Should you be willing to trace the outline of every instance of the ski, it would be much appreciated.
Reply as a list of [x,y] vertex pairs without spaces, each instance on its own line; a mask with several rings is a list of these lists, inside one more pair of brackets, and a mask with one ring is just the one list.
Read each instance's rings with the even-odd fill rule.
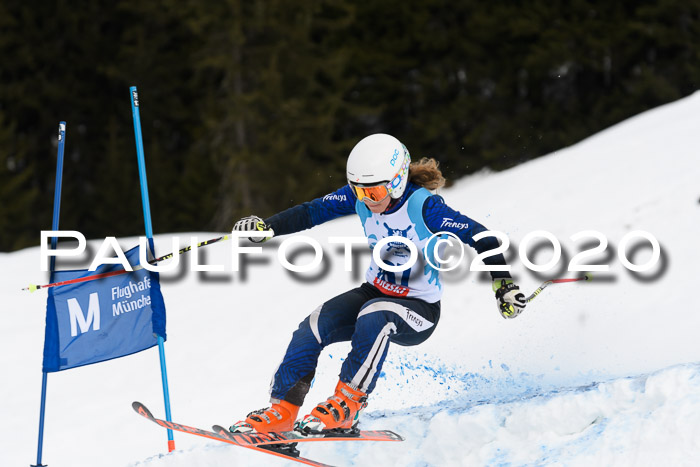
[[401,436],[389,430],[369,431],[341,432],[331,432],[316,434],[304,434],[297,431],[262,433],[232,433],[226,429],[218,425],[213,425],[213,430],[220,434],[224,434],[233,438],[239,443],[247,445],[274,445],[300,442],[321,441],[404,441]]
[[285,459],[312,466],[319,467],[333,467],[333,466],[299,456],[298,451],[292,448],[287,450],[277,449],[270,447],[257,446],[253,444],[248,445],[239,443],[237,440],[225,435],[206,430],[159,419],[153,416],[147,407],[139,402],[133,402],[132,407],[137,413],[157,424],[163,427],[182,432],[188,433],[223,442],[239,446],[264,453],[274,455]]
[[297,442],[325,441],[403,441],[403,437],[389,430],[359,431],[353,432],[329,433],[305,435],[295,431],[275,433],[232,433],[220,426],[215,425],[212,431],[201,429],[159,419],[153,416],[147,407],[139,402],[133,402],[132,407],[137,413],[163,427],[212,439],[274,455],[305,464],[315,466],[331,466],[299,456],[299,452],[295,448]]

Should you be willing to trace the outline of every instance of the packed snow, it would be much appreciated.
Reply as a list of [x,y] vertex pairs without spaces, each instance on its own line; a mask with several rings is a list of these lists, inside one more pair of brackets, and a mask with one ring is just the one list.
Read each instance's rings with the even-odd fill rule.
[[[566,271],[573,256],[600,243],[589,233],[577,240],[570,238],[579,232],[596,231],[607,239],[606,251],[581,259],[584,264],[610,265],[609,270],[594,274],[595,281],[552,285],[540,294],[516,320],[503,320],[498,313],[488,274],[467,270],[476,253],[467,249],[464,264],[443,277],[442,317],[433,336],[419,347],[392,347],[362,422],[364,429],[392,429],[407,438],[403,443],[317,443],[300,446],[303,456],[334,465],[467,466],[519,465],[614,466],[700,465],[700,322],[695,291],[700,250],[696,242],[700,228],[700,92],[632,118],[575,145],[500,173],[483,172],[460,180],[441,192],[449,205],[510,238],[508,258],[521,289],[528,294],[549,277],[578,277],[582,272]],[[161,277],[168,318],[166,352],[173,420],[194,426],[228,425],[267,403],[269,380],[299,322],[323,301],[360,283],[368,260],[368,251],[358,246],[352,272],[345,272],[342,246],[328,243],[329,236],[362,236],[361,225],[353,215],[304,232],[322,244],[325,262],[311,273],[291,274],[278,263],[277,252],[284,237],[265,243],[262,254],[250,256],[239,273],[232,272],[231,241],[213,244],[199,251],[199,263],[224,266],[224,272],[191,272],[192,255],[182,255],[178,269]],[[133,413],[130,403],[138,399],[164,419],[158,350],[150,349],[129,357],[49,375],[43,463],[55,467],[158,467],[290,465],[289,461],[176,431],[176,451],[167,454],[166,431]],[[49,279],[39,266],[39,247],[0,255],[0,289],[3,300],[0,351],[3,376],[0,388],[0,465],[15,466],[36,463],[46,292],[24,293],[20,288]],[[550,231],[562,245],[562,259],[548,272],[532,272],[520,258],[528,233]],[[336,344],[323,351],[315,381],[302,412],[330,395],[349,344]],[[660,259],[650,270],[636,273],[623,266],[619,250],[635,265],[652,259],[652,245],[639,236],[622,249],[623,238],[632,231],[646,231],[660,242]],[[156,236],[158,254],[173,250],[173,236],[185,247],[193,234],[201,241],[222,235],[214,232]],[[526,249],[531,262],[545,265],[553,255],[552,248],[534,241]],[[313,255],[304,249],[292,258],[297,265],[309,262]],[[137,237],[119,239],[124,248],[136,245]],[[64,199],[62,209],[69,210],[72,200]],[[102,241],[91,240],[93,254]]]

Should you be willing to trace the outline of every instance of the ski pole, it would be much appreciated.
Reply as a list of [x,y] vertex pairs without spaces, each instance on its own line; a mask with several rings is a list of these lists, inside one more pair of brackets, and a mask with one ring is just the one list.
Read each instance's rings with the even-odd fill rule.
[[591,273],[585,273],[583,276],[575,278],[565,279],[554,279],[546,281],[539,286],[532,294],[525,299],[525,302],[530,302],[536,297],[548,286],[552,284],[561,283],[581,281],[592,281],[592,277]]
[[[155,264],[175,256],[175,254],[182,254],[191,250],[192,249],[192,245],[189,246],[181,249],[177,252],[173,252],[150,261],[149,260],[149,264]],[[228,240],[230,237],[227,235],[223,236],[201,242],[195,246],[200,247],[205,246],[224,240]]]
[[[42,285],[30,285],[26,287],[20,290],[28,290],[31,292],[41,289],[86,282],[104,278],[136,271],[143,269],[143,266],[139,265],[133,268],[133,271],[120,270],[89,276],[81,277],[69,280]],[[173,252],[152,260],[147,263],[153,265],[165,260],[173,257],[177,254],[182,254],[191,250],[194,246],[190,245],[190,246],[183,248],[176,252]],[[196,245],[197,248],[205,246],[224,240],[228,240],[230,238],[229,234],[221,237],[215,238],[201,242]]]

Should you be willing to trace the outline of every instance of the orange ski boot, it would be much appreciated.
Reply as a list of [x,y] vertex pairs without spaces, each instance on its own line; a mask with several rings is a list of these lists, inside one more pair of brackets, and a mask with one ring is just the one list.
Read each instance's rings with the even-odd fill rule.
[[367,406],[367,395],[343,382],[339,381],[336,387],[334,395],[329,398],[324,402],[318,404],[302,421],[298,422],[295,428],[304,433],[319,433],[332,430],[339,431],[352,431],[357,425],[360,412]]
[[243,421],[235,422],[228,430],[232,432],[256,432],[261,433],[291,431],[293,429],[300,407],[283,400],[277,402],[273,402],[271,407],[254,411],[248,414],[247,418]]

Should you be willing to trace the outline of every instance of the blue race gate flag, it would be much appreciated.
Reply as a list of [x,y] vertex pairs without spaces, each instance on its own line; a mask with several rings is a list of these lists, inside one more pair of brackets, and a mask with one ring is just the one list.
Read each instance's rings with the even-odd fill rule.
[[[132,354],[157,345],[157,336],[165,337],[165,309],[157,273],[142,269],[97,280],[50,288],[48,296],[43,367],[43,372],[54,372],[100,362]],[[53,272],[52,281],[64,281],[123,269],[120,265],[101,265],[93,272],[85,270]],[[139,247],[135,247],[124,254],[132,267],[139,262]]]

